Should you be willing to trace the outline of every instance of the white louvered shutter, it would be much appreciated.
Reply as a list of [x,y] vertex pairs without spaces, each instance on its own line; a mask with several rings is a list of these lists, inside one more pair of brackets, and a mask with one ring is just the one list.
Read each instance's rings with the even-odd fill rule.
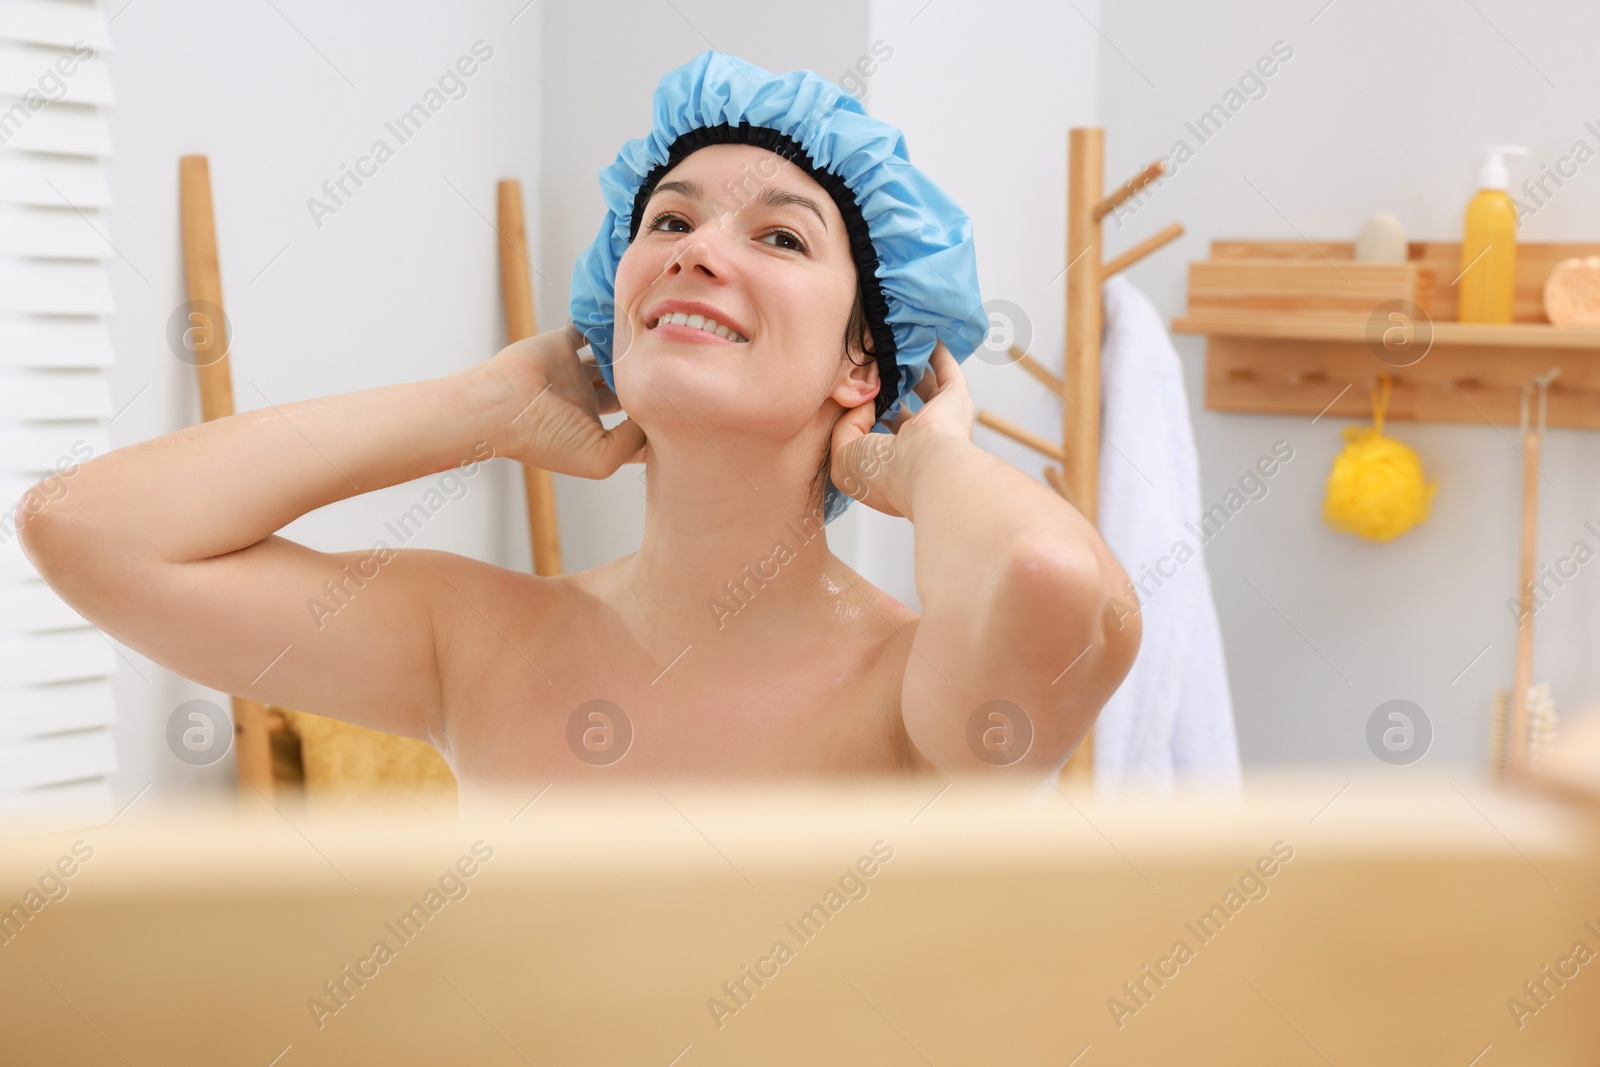
[[108,776],[117,768],[111,731],[115,718],[111,680],[119,658],[111,643],[43,583],[20,551],[11,508],[29,486],[65,466],[107,452],[112,406],[107,374],[113,359],[107,317],[112,310],[106,262],[111,257],[107,165],[111,147],[106,113],[113,100],[104,57],[110,46],[109,24],[98,4],[84,0],[0,0],[0,505],[0,816],[21,813],[62,824],[106,820],[113,812]]

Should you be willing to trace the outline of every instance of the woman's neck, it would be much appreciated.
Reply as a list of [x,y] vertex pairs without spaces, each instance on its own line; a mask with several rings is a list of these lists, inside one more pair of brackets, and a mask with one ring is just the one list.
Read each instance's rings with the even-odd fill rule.
[[674,478],[687,472],[647,454],[645,531],[638,552],[617,561],[616,607],[658,655],[668,645],[707,641],[731,650],[763,644],[777,634],[795,638],[811,621],[829,618],[839,597],[855,598],[846,568],[828,547],[820,498],[813,500],[808,479],[815,471],[815,460],[808,463],[798,454],[769,456],[764,463],[748,451],[736,458],[742,472],[710,480],[702,467],[687,478]]

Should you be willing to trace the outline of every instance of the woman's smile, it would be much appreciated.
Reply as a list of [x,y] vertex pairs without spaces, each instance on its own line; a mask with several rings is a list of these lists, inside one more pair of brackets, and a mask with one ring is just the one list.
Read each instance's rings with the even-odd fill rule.
[[[667,299],[654,304],[643,320],[647,330],[654,330],[667,326],[674,325],[734,343],[748,343],[749,331],[720,308],[703,302],[678,299]],[[669,331],[663,336],[680,337],[680,331]]]
[[729,346],[746,343],[721,336],[703,327],[685,323],[681,324],[670,318],[664,318],[648,331],[666,340],[670,340]]

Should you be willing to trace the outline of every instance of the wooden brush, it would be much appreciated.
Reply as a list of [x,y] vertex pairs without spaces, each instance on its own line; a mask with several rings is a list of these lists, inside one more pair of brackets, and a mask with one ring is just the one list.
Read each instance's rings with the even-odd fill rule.
[[[1554,744],[1556,725],[1555,705],[1547,684],[1532,685],[1532,667],[1535,565],[1537,542],[1537,488],[1542,440],[1546,422],[1547,387],[1560,374],[1560,367],[1553,367],[1547,374],[1536,376],[1523,388],[1521,422],[1524,446],[1520,572],[1520,605],[1513,689],[1496,688],[1491,707],[1491,767],[1499,777],[1520,777]],[[1539,391],[1537,426],[1530,426],[1529,401],[1534,388]]]

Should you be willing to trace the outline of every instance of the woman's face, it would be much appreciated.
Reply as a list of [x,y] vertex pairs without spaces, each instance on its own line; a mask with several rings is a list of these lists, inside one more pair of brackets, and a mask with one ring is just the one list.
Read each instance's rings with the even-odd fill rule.
[[[616,283],[615,375],[620,406],[643,425],[650,426],[652,413],[691,420],[702,431],[712,425],[789,440],[817,420],[830,426],[838,412],[821,410],[830,397],[848,409],[877,394],[876,366],[857,352],[858,367],[845,357],[843,339],[856,294],[857,274],[841,214],[829,194],[800,167],[761,147],[722,143],[697,150],[664,175],[644,208],[635,238],[619,262]],[[663,306],[675,300],[709,306],[715,319],[743,337],[728,339],[663,321]]]

